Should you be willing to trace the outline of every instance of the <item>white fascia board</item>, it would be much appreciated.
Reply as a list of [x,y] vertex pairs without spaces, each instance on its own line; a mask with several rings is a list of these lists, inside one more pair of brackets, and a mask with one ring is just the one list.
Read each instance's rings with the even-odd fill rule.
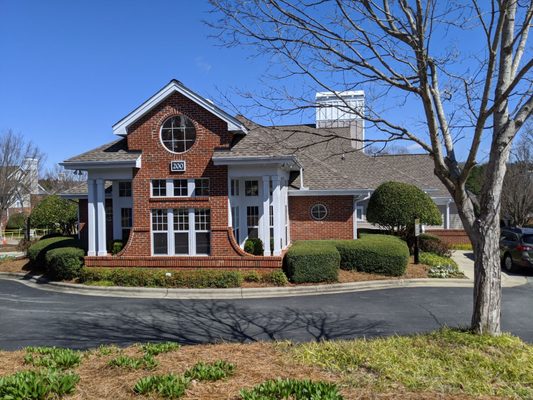
[[307,189],[302,189],[300,190],[289,190],[288,193],[289,196],[330,196],[363,195],[363,196],[371,193],[374,191],[371,189],[323,189],[319,190]]
[[447,197],[439,196],[440,197],[434,196],[436,197],[431,197],[435,204],[440,205],[445,205],[449,204],[453,202],[453,200],[451,197]]
[[75,170],[100,169],[106,169],[121,168],[130,167],[141,168],[141,158],[140,156],[135,160],[109,161],[101,161],[79,162],[64,162],[59,164],[66,169]]
[[214,165],[246,165],[269,164],[276,164],[291,163],[295,165],[294,169],[295,168],[299,170],[302,167],[296,157],[290,156],[273,157],[263,156],[248,156],[244,157],[240,156],[236,156],[234,157],[214,157],[212,158]]
[[244,134],[248,132],[245,126],[238,120],[221,109],[211,102],[194,92],[184,86],[176,80],[173,80],[162,89],[122,119],[112,126],[113,133],[120,136],[124,136],[128,133],[127,128],[174,92],[178,92],[185,96],[224,121],[228,124],[228,130],[234,132],[240,132]]

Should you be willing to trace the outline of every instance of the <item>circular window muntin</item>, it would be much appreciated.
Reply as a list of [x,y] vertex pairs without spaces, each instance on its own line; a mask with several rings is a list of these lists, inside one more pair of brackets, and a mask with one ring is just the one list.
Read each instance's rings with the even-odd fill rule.
[[[328,213],[328,209],[326,205],[321,203],[315,203],[310,209],[310,213],[312,218],[317,221],[321,221],[325,219],[327,217]],[[314,212],[320,209],[321,207],[323,210],[323,215],[316,216]]]
[[[159,137],[161,145],[168,151],[175,154],[182,154],[188,151],[193,147],[196,142],[197,136],[196,132],[196,128],[193,121],[188,117],[182,114],[178,114],[167,117],[161,125]],[[184,143],[184,151],[176,151],[175,146],[171,147],[167,146],[168,140],[164,140],[163,137],[164,130],[168,130],[169,129],[171,130],[171,134],[175,134],[174,131],[181,131],[184,138],[178,142]],[[183,124],[182,127],[172,125],[169,127],[165,128],[165,124],[177,118],[179,118]],[[187,133],[187,129],[192,129],[194,136],[192,141],[186,137]],[[178,140],[172,138],[170,142]],[[187,142],[190,142],[190,144],[187,148]],[[187,123],[189,124],[187,127]]]

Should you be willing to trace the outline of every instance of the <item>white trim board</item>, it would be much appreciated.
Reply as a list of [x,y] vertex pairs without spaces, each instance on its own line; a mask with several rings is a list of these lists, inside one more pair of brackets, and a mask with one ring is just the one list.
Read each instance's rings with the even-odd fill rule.
[[194,92],[186,87],[180,82],[176,80],[171,80],[168,84],[130,113],[112,126],[113,133],[120,136],[125,136],[129,132],[127,128],[173,93],[177,92],[183,95],[213,114],[224,121],[228,124],[228,130],[232,132],[238,132],[244,134],[248,132],[245,126],[238,120],[221,109],[213,103]]

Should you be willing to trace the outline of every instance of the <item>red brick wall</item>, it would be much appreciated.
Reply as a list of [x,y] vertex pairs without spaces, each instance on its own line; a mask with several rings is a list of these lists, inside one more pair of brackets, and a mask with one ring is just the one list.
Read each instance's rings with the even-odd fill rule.
[[[342,239],[353,239],[353,200],[352,196],[296,196],[294,197],[289,197],[289,208],[290,230],[291,240]],[[323,221],[315,221],[311,216],[310,210],[313,205],[318,203],[324,204],[328,210],[328,215]]]
[[427,230],[427,233],[432,235],[437,236],[443,241],[449,244],[471,244],[470,240],[467,234],[464,230],[455,230],[433,229],[431,230]]
[[[206,208],[211,209],[211,256],[230,256],[237,255],[229,242],[227,232],[228,223],[227,174],[227,166],[214,166],[211,160],[213,151],[218,148],[228,148],[233,135],[228,132],[226,123],[195,103],[178,93],[174,93],[132,126],[127,137],[129,150],[142,150],[142,167],[135,173],[132,184],[134,196],[133,206],[134,218],[133,236],[123,252],[123,256],[150,256],[151,252],[150,223],[150,210],[181,207]],[[199,178],[205,177],[210,179],[210,197],[187,199],[150,199],[150,179],[186,178]],[[160,143],[160,127],[167,118],[179,114],[187,115],[194,123],[196,130],[196,141],[190,150],[182,154],[172,154]],[[186,160],[186,173],[171,173],[169,165],[172,160]]]

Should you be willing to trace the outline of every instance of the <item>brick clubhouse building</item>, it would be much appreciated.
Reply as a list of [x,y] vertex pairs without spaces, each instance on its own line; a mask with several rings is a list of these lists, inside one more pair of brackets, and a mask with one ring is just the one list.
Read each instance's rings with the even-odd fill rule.
[[[360,148],[364,137],[364,122],[353,114],[339,111],[339,98],[331,93],[317,93],[317,117],[314,124],[283,126],[261,126],[241,117],[233,117],[176,80],[172,81],[112,127],[117,140],[66,160],[62,164],[65,168],[87,172],[88,182],[65,193],[65,197],[79,200],[80,237],[87,243],[86,265],[91,266],[115,266],[209,268],[280,268],[284,251],[293,240],[316,239],[356,239],[358,227],[369,227],[365,220],[366,203],[373,190],[384,181],[399,181],[415,184],[430,195],[442,212],[444,225],[434,228],[444,235],[462,228],[454,203],[439,180],[433,175],[433,163],[428,155],[369,156]],[[242,251],[247,238],[260,238],[264,245],[264,256],[254,256]],[[360,91],[342,92],[343,101],[356,108],[364,106],[364,93]],[[110,255],[111,243],[118,240],[124,243],[123,251]]]

